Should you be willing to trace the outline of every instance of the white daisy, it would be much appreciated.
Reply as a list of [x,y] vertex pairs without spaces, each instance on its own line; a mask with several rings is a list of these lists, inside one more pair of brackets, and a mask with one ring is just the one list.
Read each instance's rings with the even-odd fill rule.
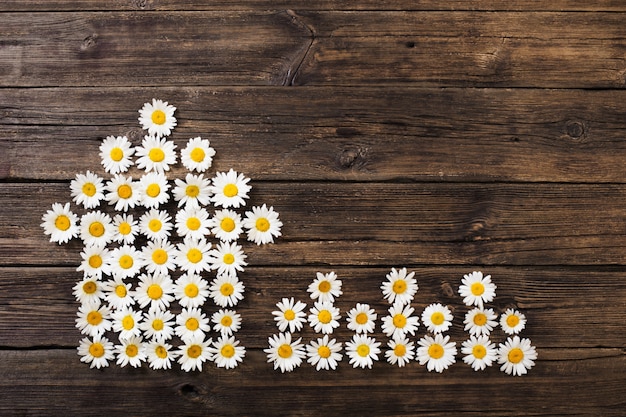
[[168,104],[168,102],[153,98],[151,103],[144,103],[143,107],[139,111],[140,116],[138,119],[143,129],[148,130],[149,134],[159,137],[164,136],[169,136],[172,129],[178,124],[174,115],[176,107]]
[[84,174],[77,174],[70,184],[71,196],[77,205],[83,205],[84,208],[89,209],[97,208],[102,200],[104,199],[104,188],[103,179],[97,175],[89,171]]
[[308,318],[309,323],[316,333],[332,334],[335,328],[339,327],[340,312],[339,308],[335,307],[331,302],[321,302],[317,301],[311,309]]
[[242,362],[246,352],[245,347],[239,345],[239,341],[231,336],[221,335],[213,344],[209,349],[210,354],[212,355],[212,359],[218,368],[232,369],[238,366],[239,363]]
[[128,171],[129,167],[133,165],[132,157],[135,151],[131,144],[126,136],[107,136],[99,147],[101,162],[106,172],[113,175]]
[[200,208],[191,206],[188,206],[177,211],[175,218],[175,224],[178,236],[183,237],[187,237],[195,239],[204,239],[210,232],[209,230],[211,223],[208,212],[204,208]]
[[173,227],[171,220],[171,216],[164,210],[151,209],[142,215],[139,220],[139,226],[142,233],[151,240],[167,240],[170,236],[170,231]]
[[487,367],[491,366],[497,357],[497,350],[495,344],[491,343],[487,335],[476,336],[472,335],[470,338],[462,343],[461,353],[464,355],[463,360],[466,364],[470,365],[474,371],[478,371],[483,370]]
[[517,334],[522,331],[525,327],[526,319],[525,315],[514,309],[510,308],[503,313],[500,317],[499,323],[503,330],[506,334],[511,335]]
[[284,332],[289,327],[289,332],[293,332],[301,330],[307,317],[306,313],[302,310],[306,309],[306,304],[300,301],[295,302],[294,297],[288,298],[282,298],[282,300],[276,304],[278,310],[272,312],[274,319],[277,323],[276,324],[280,332]]
[[448,307],[438,303],[433,303],[425,308],[421,316],[422,322],[427,328],[429,332],[437,334],[447,331],[450,327],[453,316]]
[[318,272],[316,274],[316,279],[309,285],[307,290],[310,294],[310,298],[321,302],[335,302],[335,297],[339,297],[343,293],[341,289],[342,285],[342,281],[338,279],[334,271],[325,274]]
[[183,308],[180,314],[176,315],[176,324],[175,333],[182,341],[195,337],[204,337],[206,333],[210,332],[211,328],[209,321],[209,319],[206,314],[202,312],[200,308]]
[[124,279],[124,278],[133,277],[137,275],[143,265],[143,262],[141,258],[141,253],[134,246],[128,245],[124,245],[120,247],[115,248],[111,251],[111,255],[109,259],[112,275]]
[[110,318],[110,310],[107,305],[91,302],[80,305],[77,313],[76,326],[81,332],[83,334],[90,336],[102,335],[111,329],[112,325]]
[[229,209],[225,209],[221,210],[217,210],[210,222],[211,231],[219,240],[226,242],[237,240],[242,231],[243,231],[241,217],[237,212]]
[[212,185],[210,189],[212,195],[211,200],[217,207],[230,208],[228,207],[238,208],[246,204],[245,200],[248,198],[248,192],[252,189],[247,183],[251,180],[242,174],[239,174],[231,168],[228,173],[218,172],[212,180]]
[[171,363],[178,357],[178,353],[173,350],[171,345],[162,341],[153,340],[145,344],[146,353],[149,366],[153,369],[171,369]]
[[129,307],[135,304],[134,293],[131,289],[131,283],[125,283],[121,277],[115,277],[110,280],[104,282],[102,286],[105,295],[105,299],[111,308],[117,310]]
[[170,185],[164,173],[156,172],[149,172],[141,177],[138,182],[138,188],[140,195],[140,201],[143,206],[147,208],[158,208],[169,201],[170,195],[168,192]]
[[417,358],[421,366],[422,365],[426,364],[429,372],[434,370],[439,373],[441,373],[456,361],[455,357],[457,353],[456,344],[455,342],[449,342],[450,337],[437,334],[433,337],[426,335],[418,341]]
[[398,302],[402,304],[410,304],[418,290],[418,285],[416,279],[414,278],[415,272],[407,273],[407,269],[403,268],[399,270],[392,268],[390,273],[385,276],[387,280],[383,282],[381,288],[384,297],[391,304]]
[[185,181],[179,179],[175,179],[175,183],[176,185],[173,191],[174,198],[178,203],[178,207],[184,206],[189,207],[199,207],[208,205],[210,201],[210,180],[204,178],[203,174],[196,175],[189,173],[185,176]]
[[121,367],[124,367],[129,364],[135,368],[141,367],[142,363],[146,361],[146,356],[145,349],[142,338],[139,336],[135,336],[127,339],[120,339],[120,345],[115,345],[115,351],[117,355],[117,359],[116,363]]
[[81,216],[80,225],[80,236],[86,246],[96,245],[105,246],[112,240],[114,232],[110,216],[99,211],[89,212]]
[[163,310],[156,308],[158,309],[150,309],[145,315],[142,322],[140,324],[140,328],[144,333],[145,337],[157,341],[161,341],[161,342],[169,340],[173,337],[174,331],[174,322],[175,316],[168,310]]
[[279,333],[268,338],[269,348],[263,350],[267,355],[269,363],[273,362],[275,370],[280,368],[281,372],[290,372],[301,365],[302,361],[305,356],[305,350],[300,338],[292,342],[292,337],[291,333]]
[[76,283],[73,287],[73,294],[76,298],[76,300],[82,304],[93,303],[99,304],[105,297],[102,284],[99,278],[95,276],[85,276],[82,280]]
[[54,203],[51,210],[48,210],[43,216],[41,226],[44,230],[44,235],[50,235],[50,241],[59,243],[60,244],[65,243],[79,235],[78,218],[70,209],[70,202],[63,205],[59,203]]
[[378,355],[380,352],[380,342],[376,342],[375,338],[366,335],[354,334],[351,340],[345,343],[346,353],[350,359],[349,362],[354,368],[367,368],[371,369],[374,361],[378,361]]
[[408,305],[404,305],[399,303],[396,303],[388,309],[389,315],[382,318],[382,331],[389,337],[397,337],[404,336],[408,333],[414,336],[419,326],[419,320],[417,316],[411,316],[414,312],[414,308]]
[[215,304],[221,307],[234,307],[239,301],[243,299],[244,285],[236,276],[222,274],[219,275],[212,281],[209,289],[211,298],[212,298]]
[[230,336],[239,330],[241,326],[241,315],[236,313],[236,311],[227,309],[220,309],[212,315],[211,322],[214,323],[213,330],[219,333],[224,336]]
[[163,275],[168,275],[172,271],[176,269],[174,258],[175,248],[172,244],[165,240],[154,240],[152,241],[148,241],[145,247],[143,247],[141,257],[145,267],[149,273],[159,273]]
[[185,238],[183,242],[178,244],[174,255],[176,264],[180,267],[180,269],[188,273],[198,274],[204,271],[209,271],[211,268],[210,264],[212,260],[210,255],[211,243],[203,239],[198,240],[190,238]]
[[115,311],[111,315],[113,322],[113,331],[119,333],[119,339],[126,339],[137,336],[140,336],[141,332],[140,325],[142,320],[143,314],[141,311],[137,311],[130,308],[126,308]]
[[306,346],[307,354],[307,362],[316,367],[316,371],[325,370],[335,370],[338,364],[344,356],[340,353],[342,349],[342,343],[335,340],[337,339],[329,339],[329,335],[325,335],[321,338],[317,338],[316,340],[312,340],[309,345]]
[[110,276],[110,267],[109,262],[110,252],[105,248],[100,246],[94,245],[85,247],[81,253],[82,263],[77,267],[77,271],[83,271],[84,276],[90,276],[98,278],[101,278],[103,273]]
[[464,320],[465,327],[464,330],[467,331],[472,335],[479,336],[484,335],[488,336],[497,325],[497,316],[493,309],[483,309],[476,307],[466,313]]
[[528,370],[533,367],[537,358],[537,353],[535,347],[531,345],[531,341],[529,339],[525,338],[520,339],[519,336],[514,336],[513,338],[509,337],[505,342],[500,344],[498,350],[498,363],[502,365],[500,370],[510,375],[519,376],[526,374]]
[[152,172],[163,173],[170,170],[170,165],[176,164],[176,146],[173,141],[169,141],[164,138],[146,135],[142,141],[142,145],[136,148],[136,155],[137,157],[136,164],[139,169],[143,169],[147,172]]
[[212,270],[217,270],[218,275],[224,274],[231,275],[236,275],[238,271],[244,271],[244,267],[248,263],[244,261],[247,257],[244,253],[241,246],[235,243],[221,242],[217,244],[216,248],[210,251],[211,258],[210,261]]
[[132,214],[121,213],[123,214],[118,214],[113,218],[114,234],[112,240],[116,242],[121,244],[132,245],[135,241],[136,236],[139,232],[138,222],[134,218]]
[[77,346],[78,355],[81,356],[80,361],[85,363],[89,363],[91,368],[95,368],[99,369],[108,366],[108,361],[114,359],[114,350],[113,343],[111,342],[105,337],[97,335],[91,339],[87,338],[83,338],[80,342],[78,348]]
[[357,303],[356,306],[349,311],[347,317],[347,328],[357,333],[373,333],[374,331],[377,315],[374,309],[370,308],[369,304],[365,304]]
[[398,336],[389,341],[388,344],[389,350],[385,351],[385,355],[387,359],[388,363],[402,367],[409,363],[415,357],[415,348],[414,343],[410,341],[404,336]]
[[205,172],[212,164],[212,159],[216,152],[210,145],[210,141],[206,139],[201,139],[201,137],[197,137],[189,139],[189,140],[185,148],[181,150],[181,163],[190,171]]
[[203,279],[200,275],[190,273],[188,274],[184,274],[176,280],[174,288],[174,296],[182,307],[198,307],[203,306],[209,294],[209,285],[207,281]]
[[459,288],[459,293],[466,305],[470,306],[474,305],[482,309],[485,302],[491,302],[495,296],[496,285],[492,283],[490,275],[485,276],[479,271],[475,271],[464,276],[462,280],[462,284]]
[[273,243],[275,237],[281,236],[281,228],[283,224],[279,219],[279,214],[273,210],[273,206],[268,207],[264,204],[260,207],[254,206],[251,211],[245,213],[246,217],[243,221],[243,225],[247,230],[247,239],[252,242],[254,242],[258,245],[262,244]]
[[172,280],[168,275],[156,273],[152,274],[143,274],[139,276],[139,283],[135,292],[137,301],[140,307],[143,308],[149,305],[151,309],[157,308],[164,310],[168,308],[174,299],[173,293],[174,287]]
[[126,212],[129,208],[134,208],[135,206],[140,204],[141,196],[138,182],[133,181],[131,176],[126,177],[121,174],[117,174],[106,183],[105,188],[107,192],[105,196],[110,205],[114,205],[115,211],[122,211]]
[[181,369],[187,372],[195,370],[202,371],[202,365],[205,361],[209,360],[212,356],[209,349],[213,339],[204,340],[204,336],[192,336],[185,340],[184,341],[184,345],[179,347],[178,356],[178,362],[181,366]]

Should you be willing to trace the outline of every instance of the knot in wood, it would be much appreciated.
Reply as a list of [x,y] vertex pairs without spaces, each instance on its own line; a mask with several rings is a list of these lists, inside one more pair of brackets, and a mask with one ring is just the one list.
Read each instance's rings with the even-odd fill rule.
[[339,162],[342,168],[349,168],[353,166],[358,158],[359,156],[359,152],[353,149],[349,149],[351,150],[344,150],[341,154],[339,158]]
[[574,139],[579,139],[584,136],[585,132],[585,128],[583,123],[578,121],[568,121],[566,124],[566,131],[567,135]]
[[98,35],[94,33],[86,37],[82,42],[80,47],[82,51],[85,51],[91,49],[95,47],[97,43]]

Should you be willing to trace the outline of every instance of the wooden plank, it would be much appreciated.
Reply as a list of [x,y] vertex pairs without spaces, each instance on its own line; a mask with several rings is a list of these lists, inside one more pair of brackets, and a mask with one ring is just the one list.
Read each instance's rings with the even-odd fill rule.
[[[380,87],[218,88],[188,87],[164,88],[91,88],[3,89],[4,102],[0,107],[0,176],[4,180],[22,179],[63,180],[73,178],[76,173],[91,170],[103,175],[98,154],[100,140],[109,135],[126,135],[139,145],[144,133],[137,122],[138,109],[153,97],[162,98],[177,106],[178,125],[172,137],[180,149],[190,137],[200,136],[210,139],[217,152],[214,164],[216,170],[236,169],[258,180],[278,180],[387,181],[391,180],[460,181],[623,182],[626,177],[624,130],[623,125],[626,90],[462,89],[428,89],[400,87]],[[183,172],[180,165],[171,172],[179,177]]]

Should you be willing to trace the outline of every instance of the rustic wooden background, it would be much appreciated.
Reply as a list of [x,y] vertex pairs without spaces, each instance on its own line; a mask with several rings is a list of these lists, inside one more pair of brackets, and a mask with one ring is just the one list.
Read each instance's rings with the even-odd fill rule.
[[[3,0],[0,4],[0,415],[310,415],[622,415],[626,405],[626,252],[623,245],[626,232],[626,3],[612,0],[379,1],[199,0]],[[282,214],[284,236],[274,246],[248,248],[250,265],[241,277],[249,289],[238,309],[245,321],[238,336],[249,351],[243,364],[230,372],[209,366],[201,373],[112,367],[97,371],[79,362],[75,347],[81,337],[74,324],[77,305],[70,290],[78,278],[80,242],[60,246],[48,242],[39,225],[42,214],[56,201],[71,201],[67,185],[77,172],[99,169],[98,146],[104,136],[124,134],[139,141],[138,108],[155,96],[176,105],[179,124],[173,137],[180,146],[191,136],[208,137],[217,151],[214,170],[236,169],[253,178],[252,204],[270,203]],[[459,362],[440,376],[414,363],[402,369],[378,361],[371,370],[353,370],[345,359],[336,372],[317,372],[307,364],[288,375],[273,371],[262,350],[275,329],[270,311],[283,295],[306,300],[306,287],[318,271],[336,271],[345,286],[338,304],[344,313],[357,302],[369,302],[382,315],[386,306],[377,287],[391,267],[404,267],[416,272],[421,288],[413,304],[418,311],[433,301],[464,311],[456,291],[463,274],[478,269],[491,274],[499,289],[494,308],[518,307],[529,317],[524,336],[531,338],[540,355],[535,367],[524,377],[508,377],[495,366],[480,373]],[[466,337],[458,314],[449,335],[459,343]],[[343,341],[351,336],[344,323],[336,334]]]

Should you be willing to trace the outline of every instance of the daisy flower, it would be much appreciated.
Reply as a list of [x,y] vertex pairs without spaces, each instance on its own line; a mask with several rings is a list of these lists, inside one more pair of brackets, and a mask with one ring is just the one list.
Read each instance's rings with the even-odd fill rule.
[[155,370],[160,369],[171,369],[171,363],[178,357],[178,353],[172,350],[172,346],[165,342],[153,340],[145,344],[147,359],[150,367]]
[[95,245],[85,247],[81,253],[82,263],[77,267],[77,271],[83,271],[84,275],[99,278],[101,278],[103,273],[109,276],[110,272],[110,267],[108,260],[110,256],[109,252],[106,248]]
[[78,348],[77,346],[78,355],[81,356],[80,361],[85,363],[89,363],[91,368],[95,368],[99,369],[108,366],[108,361],[114,359],[114,350],[113,343],[111,342],[105,337],[97,335],[91,339],[87,338],[83,338],[80,342]]
[[92,276],[85,276],[82,280],[76,283],[73,287],[73,294],[76,298],[76,300],[82,304],[93,303],[99,304],[105,296],[102,285],[98,277]]
[[463,360],[466,364],[470,365],[474,371],[478,371],[483,370],[487,367],[491,366],[497,357],[497,350],[495,344],[491,343],[487,335],[476,336],[472,335],[470,338],[462,343],[461,353],[464,355]]
[[126,339],[137,336],[140,336],[141,331],[139,326],[142,320],[143,312],[134,310],[131,308],[126,308],[115,311],[110,315],[113,320],[113,331],[119,333],[119,339]]
[[203,239],[198,240],[190,238],[185,238],[183,242],[178,244],[177,249],[174,255],[176,263],[184,272],[198,274],[204,271],[209,271],[211,268],[210,263],[212,259],[210,255],[211,251],[211,243]]
[[345,343],[346,349],[346,353],[350,359],[349,362],[355,368],[367,368],[371,369],[374,361],[377,361],[381,343],[376,341],[374,338],[364,335],[355,334],[350,341]]
[[174,327],[173,327],[175,316],[168,310],[154,309],[150,309],[146,314],[139,326],[144,333],[145,337],[157,341],[166,341],[171,339],[174,333]]
[[437,334],[447,331],[451,325],[451,323],[453,316],[448,307],[438,303],[433,303],[426,307],[423,312],[421,318],[422,318],[422,322],[427,328],[429,332]]
[[509,337],[505,342],[500,344],[498,350],[498,363],[502,365],[500,370],[510,375],[519,376],[526,374],[528,370],[534,366],[537,355],[535,347],[531,345],[531,341],[529,339],[525,338],[520,339],[519,336],[514,336],[513,338]]
[[151,209],[142,215],[139,220],[139,226],[142,233],[151,240],[164,240],[168,239],[170,235],[170,231],[173,227],[171,221],[171,217],[165,210],[161,211],[156,209]]
[[211,270],[217,270],[218,275],[224,274],[231,275],[236,275],[238,271],[244,271],[244,267],[248,264],[244,261],[247,257],[244,253],[241,246],[235,243],[221,242],[217,244],[216,248],[210,251],[211,259]]
[[497,325],[497,316],[493,310],[494,309],[482,309],[477,307],[467,312],[464,319],[465,326],[464,330],[469,332],[472,335],[479,336],[484,335],[488,336]]
[[147,172],[153,171],[159,173],[163,173],[170,170],[170,165],[176,164],[176,146],[173,142],[157,136],[146,135],[142,141],[141,146],[136,148],[136,155],[137,157],[136,164],[139,169],[143,169]]
[[111,255],[109,259],[112,275],[115,277],[123,278],[133,277],[137,275],[143,265],[143,262],[141,258],[141,252],[137,251],[135,247],[130,245],[123,245],[122,247],[115,248],[111,251]]
[[112,324],[110,320],[110,310],[106,305],[92,302],[80,305],[77,313],[76,326],[81,332],[83,334],[90,336],[100,336],[111,329]]
[[269,348],[264,349],[264,351],[267,355],[269,363],[273,362],[274,370],[281,368],[280,369],[282,373],[286,372],[290,372],[301,365],[302,361],[305,356],[305,350],[300,338],[292,342],[292,337],[291,333],[279,333],[268,338]]
[[107,182],[105,188],[107,192],[105,196],[110,205],[114,205],[115,211],[122,211],[126,212],[129,208],[133,208],[141,202],[141,196],[138,182],[133,181],[131,176],[126,177],[121,174],[117,174]]
[[247,230],[247,239],[252,242],[254,242],[258,245],[270,243],[274,243],[274,237],[278,237],[281,236],[281,228],[283,224],[279,219],[278,213],[274,211],[272,206],[268,209],[264,203],[262,207],[252,207],[252,211],[246,211],[246,217],[243,221],[243,225]]
[[347,319],[348,323],[347,328],[357,333],[374,333],[375,321],[377,319],[377,315],[374,309],[370,308],[369,304],[365,304],[357,303],[355,307],[348,312]]
[[307,290],[310,294],[310,298],[321,302],[334,302],[336,297],[342,296],[342,281],[338,279],[336,273],[332,271],[326,274],[323,274],[319,272],[316,273],[316,279],[309,285]]
[[216,277],[211,283],[210,288],[209,286],[210,295],[216,305],[223,307],[234,307],[239,301],[243,299],[244,285],[236,276],[221,274]]
[[239,346],[239,342],[234,337],[230,336],[221,335],[213,344],[209,349],[210,354],[212,355],[212,359],[218,368],[232,369],[238,366],[239,362],[242,362],[246,352],[245,347]]
[[131,144],[126,136],[107,136],[99,146],[101,162],[106,172],[113,175],[128,171],[129,167],[133,165],[133,161],[131,158],[136,150],[131,145]]
[[84,208],[89,209],[97,208],[100,204],[100,201],[104,199],[104,190],[103,179],[88,170],[85,174],[77,174],[70,184],[71,196],[77,205],[83,205]]
[[173,191],[174,198],[178,203],[178,207],[186,206],[187,207],[199,207],[208,205],[210,201],[210,180],[204,178],[203,174],[197,175],[189,173],[185,176],[185,181],[179,179],[175,179],[175,183],[176,185]]
[[158,208],[163,204],[167,203],[170,197],[168,192],[170,185],[164,173],[156,172],[149,172],[141,177],[138,182],[138,188],[140,195],[140,201],[143,206],[147,208]]
[[51,210],[48,210],[43,216],[41,226],[44,230],[44,235],[50,235],[50,241],[61,244],[66,242],[79,235],[78,218],[70,209],[70,202],[63,205],[59,203],[54,203]]
[[228,207],[238,208],[245,205],[245,201],[248,197],[248,192],[252,189],[247,183],[251,180],[242,174],[239,174],[231,168],[228,173],[218,172],[212,180],[212,185],[210,191],[212,195],[211,200],[217,207],[230,208]]
[[174,258],[175,248],[172,244],[165,240],[154,240],[152,241],[148,241],[145,247],[143,247],[141,257],[145,267],[149,273],[158,273],[164,275],[168,275],[170,270],[171,271],[176,269]]
[[114,232],[112,240],[116,242],[121,244],[132,245],[135,241],[136,236],[139,232],[138,222],[134,218],[132,214],[121,213],[123,214],[118,214],[113,218],[113,222]]
[[410,341],[404,336],[398,336],[389,341],[388,344],[389,350],[385,351],[385,355],[389,364],[394,365],[398,364],[398,367],[403,367],[413,359],[415,355],[415,348],[414,343]]
[[178,236],[183,237],[188,237],[194,239],[202,239],[210,233],[209,229],[211,224],[208,212],[203,208],[189,206],[177,211],[175,218],[175,224]]
[[329,335],[324,335],[323,337],[311,341],[309,345],[306,346],[307,356],[307,362],[316,367],[316,371],[325,370],[335,370],[338,364],[344,356],[340,353],[342,349],[342,343],[335,340],[337,339],[329,339]]
[[211,329],[208,317],[202,312],[200,308],[183,308],[180,314],[176,315],[176,322],[177,326],[175,330],[176,335],[183,341],[195,337],[199,337],[203,338]]
[[174,286],[171,278],[167,275],[156,273],[152,274],[142,274],[139,278],[139,284],[135,292],[138,304],[142,309],[150,304],[150,308],[157,308],[164,310],[168,308],[174,299],[173,292]]
[[142,338],[139,336],[134,336],[126,339],[120,339],[120,345],[115,345],[115,351],[117,355],[117,359],[116,363],[121,367],[125,367],[128,364],[135,368],[141,367],[142,363],[146,361],[146,356],[145,349]]
[[335,307],[331,302],[318,302],[314,302],[314,306],[310,309],[310,314],[308,318],[310,325],[316,333],[332,334],[335,328],[339,327],[340,312],[339,308]]
[[212,164],[212,159],[216,152],[210,145],[209,140],[197,137],[189,139],[189,140],[185,148],[181,149],[181,163],[190,171],[205,172]]
[[235,211],[228,209],[221,210],[217,210],[210,222],[211,231],[219,240],[226,242],[237,240],[242,231],[242,225],[241,216]]
[[282,298],[282,300],[276,304],[278,310],[272,312],[278,328],[280,332],[284,332],[289,327],[289,332],[293,332],[301,330],[306,319],[307,315],[303,310],[306,308],[306,304],[300,301],[295,302],[294,297],[289,298]]
[[221,309],[214,313],[211,318],[211,322],[214,323],[213,330],[219,333],[224,336],[231,336],[235,332],[239,330],[241,326],[241,315],[236,313],[236,311],[227,309]]
[[437,334],[433,337],[429,336],[425,336],[418,341],[417,358],[421,366],[422,365],[426,364],[429,372],[434,370],[439,373],[443,372],[446,369],[452,364],[456,362],[455,356],[457,355],[456,342],[449,342],[450,337]]
[[131,289],[131,283],[124,283],[123,279],[119,277],[114,277],[114,278],[103,283],[102,288],[106,301],[111,308],[117,310],[129,307],[135,304],[134,293]]
[[176,126],[177,122],[174,114],[176,107],[168,104],[168,102],[153,98],[151,103],[144,103],[143,107],[139,111],[140,116],[138,119],[143,129],[148,130],[149,134],[159,137],[164,136],[168,136],[171,134],[171,130]]
[[181,366],[181,369],[187,372],[195,370],[202,371],[202,364],[211,358],[210,347],[212,343],[212,339],[204,340],[204,336],[192,336],[184,341],[184,345],[179,347],[178,354],[178,362]]
[[86,246],[92,246],[94,245],[105,246],[112,240],[114,232],[110,216],[99,211],[89,212],[81,216],[80,225],[80,236]]
[[174,296],[182,307],[198,307],[203,306],[209,294],[209,287],[208,282],[198,275],[192,273],[190,274],[184,274],[176,280],[174,288]]
[[517,334],[522,331],[525,327],[526,319],[525,315],[514,309],[509,308],[501,315],[500,320],[500,325],[505,333],[509,335]]
[[407,305],[396,303],[388,309],[389,315],[382,318],[382,331],[389,337],[397,337],[404,336],[408,333],[414,336],[419,326],[419,320],[417,316],[412,316],[414,308]]
[[490,275],[485,276],[479,271],[475,271],[464,276],[462,280],[462,284],[459,288],[459,293],[466,305],[470,306],[474,305],[482,309],[485,302],[491,302],[495,296],[496,285],[492,283]]
[[390,273],[385,276],[387,280],[382,283],[381,289],[384,297],[391,304],[398,302],[402,304],[410,304],[414,297],[418,289],[418,285],[416,279],[414,278],[415,272],[412,272],[407,275],[407,269],[403,268],[399,270],[392,268]]

